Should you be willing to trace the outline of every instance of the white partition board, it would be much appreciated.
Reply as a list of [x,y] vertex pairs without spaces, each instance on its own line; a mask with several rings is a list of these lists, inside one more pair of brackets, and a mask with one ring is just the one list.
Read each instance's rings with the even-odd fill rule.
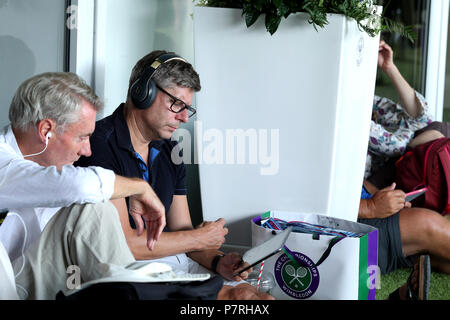
[[226,219],[230,230],[227,243],[237,245],[251,245],[250,218],[269,210],[282,210],[322,214],[355,221],[359,204],[375,83],[378,38],[371,38],[358,30],[356,23],[341,16],[330,16],[330,23],[325,30],[316,31],[308,24],[306,15],[300,14],[283,21],[278,31],[272,36],[265,30],[263,17],[248,30],[239,9],[194,8],[194,32],[195,66],[201,78],[202,90],[197,95],[198,117],[195,125],[197,162],[199,167],[203,214],[205,220]]

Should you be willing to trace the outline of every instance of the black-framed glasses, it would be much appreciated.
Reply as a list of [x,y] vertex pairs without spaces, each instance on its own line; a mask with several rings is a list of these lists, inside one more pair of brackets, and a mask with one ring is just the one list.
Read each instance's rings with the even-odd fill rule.
[[156,85],[157,88],[171,98],[173,101],[170,107],[170,110],[175,113],[180,113],[187,108],[188,112],[188,116],[191,117],[196,113],[196,109],[190,105],[187,104],[181,100],[175,97],[163,89],[158,85]]

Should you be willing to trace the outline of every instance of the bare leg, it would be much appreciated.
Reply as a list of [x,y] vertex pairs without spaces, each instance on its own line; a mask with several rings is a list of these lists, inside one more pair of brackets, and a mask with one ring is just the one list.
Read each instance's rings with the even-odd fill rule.
[[450,261],[443,259],[437,256],[431,256],[430,258],[431,260],[431,264],[432,268],[436,270],[446,274],[450,274]]
[[419,253],[429,253],[432,261],[434,256],[433,266],[437,268],[441,271],[450,274],[450,221],[439,214],[431,210],[420,208],[410,208],[402,210],[399,214],[399,219],[403,253],[407,256],[413,255]]
[[421,144],[422,144],[441,138],[445,137],[442,133],[436,130],[429,130],[424,132],[415,138],[410,142],[408,146],[412,148],[413,148]]

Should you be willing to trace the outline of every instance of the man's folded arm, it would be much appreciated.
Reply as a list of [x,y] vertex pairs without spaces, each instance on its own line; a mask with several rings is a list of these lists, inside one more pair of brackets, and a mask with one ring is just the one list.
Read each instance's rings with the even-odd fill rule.
[[65,166],[59,171],[55,166],[43,167],[34,162],[21,159],[15,159],[0,165],[0,208],[13,209],[36,207],[64,207],[75,203],[79,204],[105,202],[111,199],[116,199],[146,193],[148,186],[143,180],[119,177],[113,171],[99,167],[75,167],[71,165]]

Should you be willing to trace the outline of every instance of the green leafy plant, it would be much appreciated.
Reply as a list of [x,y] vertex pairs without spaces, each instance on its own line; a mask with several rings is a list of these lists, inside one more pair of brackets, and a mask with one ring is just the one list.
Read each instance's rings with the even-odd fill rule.
[[241,8],[247,27],[252,26],[258,19],[261,15],[265,15],[265,25],[268,32],[272,35],[276,32],[282,20],[287,18],[289,15],[301,12],[306,12],[309,16],[308,22],[313,25],[317,31],[317,27],[324,28],[328,23],[328,14],[342,14],[356,21],[360,29],[365,31],[371,36],[375,36],[383,31],[396,32],[409,39],[412,43],[417,37],[411,26],[405,26],[402,24],[391,20],[378,14],[373,0],[200,0],[196,3],[201,6],[233,8]]

